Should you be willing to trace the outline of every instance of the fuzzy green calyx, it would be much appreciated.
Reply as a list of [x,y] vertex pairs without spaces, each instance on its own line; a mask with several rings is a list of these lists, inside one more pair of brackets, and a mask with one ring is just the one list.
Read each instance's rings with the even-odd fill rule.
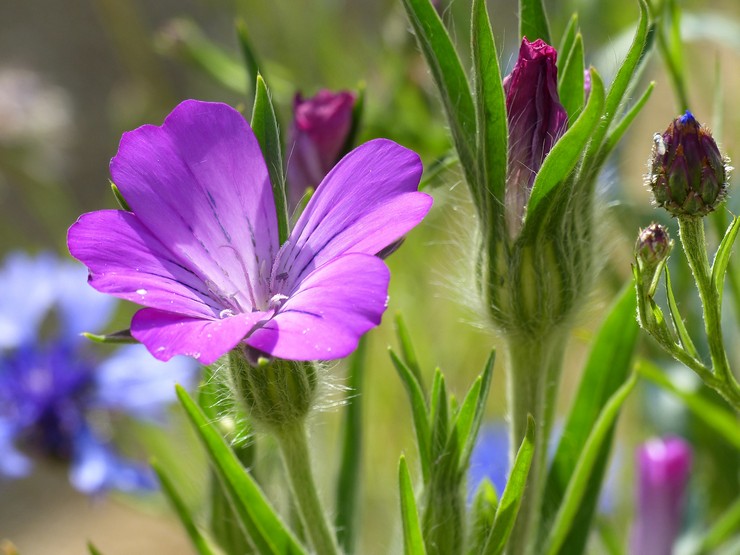
[[730,168],[728,159],[721,154],[710,132],[699,123],[688,110],[684,115],[674,120],[663,134],[655,133],[650,169],[646,180],[653,193],[656,203],[674,216],[685,217],[702,217],[713,211],[722,201],[726,195]]
[[259,356],[255,357],[240,348],[231,351],[228,356],[229,369],[232,381],[233,394],[256,424],[275,430],[292,426],[304,420],[314,406],[318,381],[318,373],[314,363],[295,361]]

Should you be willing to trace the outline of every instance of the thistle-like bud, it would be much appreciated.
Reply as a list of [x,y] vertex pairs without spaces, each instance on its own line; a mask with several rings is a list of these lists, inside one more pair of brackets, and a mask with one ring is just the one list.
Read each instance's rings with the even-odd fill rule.
[[653,223],[640,231],[635,247],[635,256],[637,261],[641,268],[655,268],[669,256],[673,243],[666,228],[659,224]]
[[663,134],[655,133],[651,162],[647,182],[652,190],[656,203],[670,212],[673,216],[690,217],[701,217],[713,211],[725,197],[730,168],[728,159],[723,157],[710,133],[696,121],[691,112],[687,111],[684,115],[675,119]]
[[269,429],[278,429],[291,426],[305,419],[314,405],[318,381],[317,368],[313,363],[261,357],[260,353],[248,348],[244,349],[238,348],[229,353],[229,367],[233,394],[255,423]]

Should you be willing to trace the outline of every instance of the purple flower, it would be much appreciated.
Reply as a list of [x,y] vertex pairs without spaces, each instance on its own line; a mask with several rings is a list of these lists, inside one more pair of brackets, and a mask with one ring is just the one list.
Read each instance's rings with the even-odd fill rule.
[[288,203],[292,210],[296,207],[308,188],[316,188],[342,155],[352,128],[354,106],[357,98],[353,93],[346,91],[334,92],[327,90],[321,90],[314,97],[305,99],[298,92],[294,99],[294,118],[289,130],[287,158]]
[[507,223],[511,234],[516,235],[520,229],[525,208],[536,176],[546,156],[560,136],[565,132],[567,124],[567,113],[559,101],[557,86],[557,51],[540,39],[530,43],[525,36],[522,41],[518,59],[512,72],[504,78],[503,84],[506,97],[506,104],[509,133],[509,149],[506,191]]
[[663,439],[652,439],[640,446],[637,452],[638,478],[637,494],[638,498],[637,512],[632,537],[632,555],[670,555],[676,538],[679,533],[684,505],[684,496],[691,468],[692,455],[690,446],[679,437],[668,437]]
[[131,332],[157,359],[166,360],[177,354],[187,354],[208,365],[241,343],[272,356],[292,360],[336,359],[353,352],[361,335],[378,324],[386,307],[389,270],[375,255],[419,223],[431,206],[431,197],[417,191],[422,168],[417,154],[383,138],[366,143],[348,154],[323,180],[283,246],[279,246],[276,213],[267,169],[256,138],[241,114],[225,104],[184,101],[166,119],[161,127],[147,125],[124,135],[111,166],[112,178],[133,211],[109,210],[85,214],[69,229],[68,242],[71,253],[90,268],[89,283],[96,289],[145,306],[132,319]]
[[60,262],[48,254],[32,258],[22,254],[10,255],[0,273],[0,327],[3,331],[0,351],[0,477],[19,478],[32,473],[33,458],[40,457],[70,463],[70,479],[75,487],[86,493],[96,493],[112,488],[128,491],[155,486],[153,477],[145,464],[120,457],[106,432],[117,415],[125,415],[142,420],[163,419],[163,408],[174,399],[174,381],[190,382],[194,376],[194,365],[184,357],[167,364],[153,361],[141,346],[125,346],[103,361],[94,357],[88,340],[80,336],[80,332],[105,323],[111,315],[116,301],[85,286],[82,280],[85,270],[74,264]]

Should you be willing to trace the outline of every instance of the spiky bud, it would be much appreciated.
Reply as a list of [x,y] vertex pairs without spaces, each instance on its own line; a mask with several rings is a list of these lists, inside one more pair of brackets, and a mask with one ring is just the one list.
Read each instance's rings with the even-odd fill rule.
[[666,259],[670,253],[673,243],[666,228],[660,224],[652,223],[644,229],[640,231],[635,247],[635,256],[639,264],[648,267],[655,267]]
[[730,167],[728,159],[721,154],[710,132],[699,124],[690,111],[674,120],[663,134],[655,133],[650,169],[647,181],[652,190],[656,203],[670,212],[673,216],[690,217],[701,217],[713,211],[725,197]]

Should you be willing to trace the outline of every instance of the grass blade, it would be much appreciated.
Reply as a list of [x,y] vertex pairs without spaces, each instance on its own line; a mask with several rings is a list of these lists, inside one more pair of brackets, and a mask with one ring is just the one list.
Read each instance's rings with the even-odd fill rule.
[[403,528],[404,550],[404,555],[425,555],[426,553],[418,511],[415,499],[407,464],[404,456],[401,456],[399,463],[399,481],[401,512]]

